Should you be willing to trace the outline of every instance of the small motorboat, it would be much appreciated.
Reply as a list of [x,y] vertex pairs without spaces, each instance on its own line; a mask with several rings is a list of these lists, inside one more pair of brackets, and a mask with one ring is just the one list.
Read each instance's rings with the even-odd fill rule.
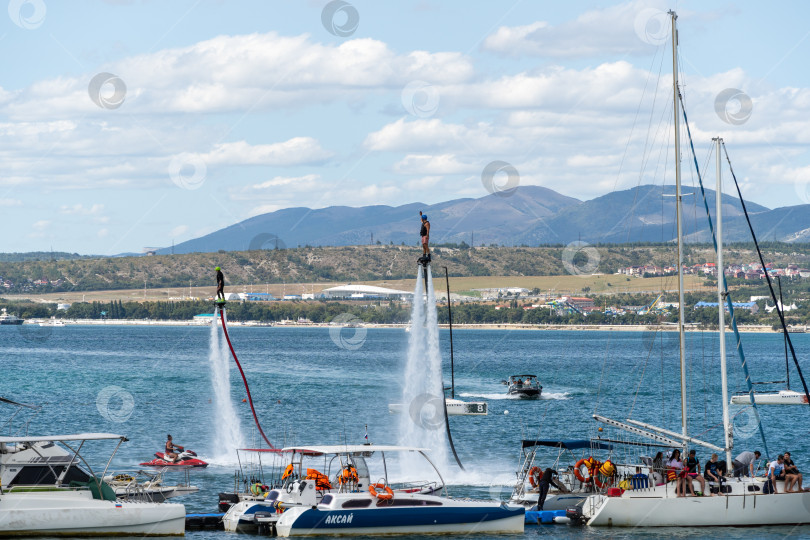
[[148,462],[141,463],[140,466],[161,467],[207,467],[208,463],[198,458],[196,453],[190,450],[184,450],[180,452],[175,460],[167,460],[163,452],[156,452],[155,454],[156,458]]
[[0,325],[20,325],[24,323],[24,319],[18,317],[12,314],[8,314],[6,308],[2,308],[0,311]]
[[156,472],[143,471],[121,472],[113,472],[104,477],[104,481],[112,488],[119,499],[133,501],[163,502],[171,498],[198,492],[200,488],[190,485],[189,468],[185,468],[181,471],[185,474],[184,482],[173,484],[165,481],[164,474],[168,468],[164,468]]
[[508,387],[507,394],[511,396],[516,396],[525,399],[538,399],[542,392],[542,387],[539,383],[536,375],[524,374],[526,375],[511,375],[506,383]]

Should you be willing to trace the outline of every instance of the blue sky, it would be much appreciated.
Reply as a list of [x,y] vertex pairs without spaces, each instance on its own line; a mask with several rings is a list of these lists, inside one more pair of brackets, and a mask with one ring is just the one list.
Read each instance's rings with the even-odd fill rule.
[[[111,255],[181,242],[262,213],[293,206],[434,203],[454,198],[487,195],[480,173],[488,163],[499,159],[515,166],[522,185],[541,185],[583,200],[641,184],[671,182],[671,64],[665,11],[678,10],[683,91],[700,162],[707,162],[711,136],[724,136],[747,198],[770,207],[810,203],[810,84],[806,61],[810,47],[810,3],[624,1],[620,2],[309,1],[291,2],[11,0],[0,20],[0,138],[4,165],[0,171],[0,210],[7,233],[0,239],[0,252],[50,250]],[[743,99],[728,102],[724,118],[715,108],[718,94],[736,88]]]

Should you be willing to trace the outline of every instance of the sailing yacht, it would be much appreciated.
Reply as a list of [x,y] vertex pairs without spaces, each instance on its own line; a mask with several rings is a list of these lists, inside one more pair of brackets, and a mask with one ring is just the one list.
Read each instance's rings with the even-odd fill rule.
[[[810,523],[810,492],[784,493],[784,482],[777,481],[777,495],[764,494],[765,478],[728,479],[723,491],[709,483],[709,490],[718,490],[717,496],[685,497],[676,495],[675,483],[665,483],[629,490],[611,489],[605,494],[595,494],[588,497],[582,507],[582,520],[590,526],[654,527],[791,525]],[[726,463],[731,463],[732,431],[730,424],[725,342],[725,309],[719,309],[720,349],[724,442],[723,448],[689,435],[687,420],[686,367],[685,358],[682,213],[681,197],[678,64],[677,57],[677,15],[670,10],[672,35],[676,193],[678,252],[679,308],[681,419],[682,433],[676,432],[633,420],[622,422],[596,415],[597,421],[674,448],[683,448],[684,452],[691,445],[698,445],[726,455]],[[722,268],[722,236],[720,158],[721,139],[717,138],[717,172],[716,215],[717,267]],[[717,281],[719,306],[727,301],[724,280],[720,275]]]

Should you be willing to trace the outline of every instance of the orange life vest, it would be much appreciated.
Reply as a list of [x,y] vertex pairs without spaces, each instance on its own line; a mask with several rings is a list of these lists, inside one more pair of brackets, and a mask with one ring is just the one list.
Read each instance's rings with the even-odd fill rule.
[[308,468],[307,473],[306,479],[310,480],[314,480],[316,483],[316,488],[320,490],[327,490],[332,489],[331,483],[329,481],[328,477],[316,469],[312,469]]

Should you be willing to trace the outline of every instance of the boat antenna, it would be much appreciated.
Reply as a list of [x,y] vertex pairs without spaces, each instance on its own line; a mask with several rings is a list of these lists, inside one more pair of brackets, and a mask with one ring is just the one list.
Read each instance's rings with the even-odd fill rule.
[[792,358],[804,390],[806,401],[810,406],[810,393],[799,364],[784,318],[783,310],[778,304],[771,280],[770,276],[765,265],[763,256],[758,243],[741,191],[731,164],[725,143],[722,143],[724,152],[739,198],[741,205],[743,211],[764,272],[771,296],[774,302],[787,345],[789,347]]

